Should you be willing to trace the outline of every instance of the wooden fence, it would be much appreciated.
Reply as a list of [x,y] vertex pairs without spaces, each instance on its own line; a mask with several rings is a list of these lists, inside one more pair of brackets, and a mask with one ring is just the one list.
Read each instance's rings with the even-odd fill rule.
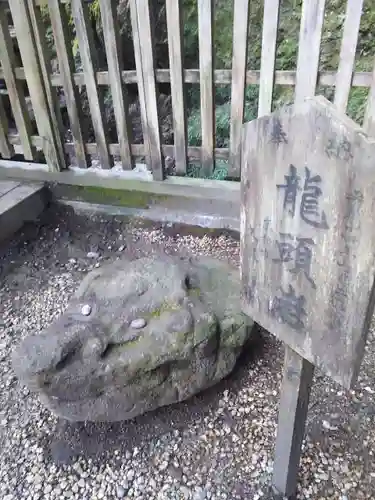
[[[334,104],[345,113],[351,86],[370,87],[364,126],[367,132],[375,134],[375,72],[355,72],[355,59],[363,0],[348,0],[337,72],[319,72],[320,47],[326,0],[303,0],[296,71],[275,71],[275,66],[280,0],[264,0],[264,9],[261,64],[260,71],[247,69],[249,0],[234,0],[232,70],[215,69],[213,63],[213,1],[198,0],[199,69],[184,69],[184,59],[181,3],[177,0],[166,0],[170,69],[155,69],[150,0],[129,0],[136,71],[124,71],[117,19],[117,2],[113,0],[99,0],[108,67],[106,71],[98,71],[98,63],[92,40],[92,28],[88,18],[88,6],[86,0],[70,0],[83,71],[76,73],[64,4],[66,0],[0,0],[0,78],[4,79],[18,133],[10,133],[4,107],[0,98],[0,172],[18,150],[30,162],[38,162],[41,149],[50,172],[64,172],[68,167],[66,152],[74,150],[79,168],[90,170],[90,155],[98,154],[102,170],[112,171],[114,155],[120,156],[123,170],[132,171],[136,157],[144,156],[155,182],[166,179],[164,157],[174,157],[178,176],[186,174],[189,157],[200,160],[206,175],[211,174],[217,158],[228,160],[230,178],[240,177],[240,147],[244,110],[245,86],[251,84],[259,85],[259,115],[270,114],[275,84],[295,86],[295,102],[315,94],[317,85],[335,87]],[[215,84],[231,84],[230,148],[215,148],[214,90]],[[186,82],[200,84],[202,143],[201,147],[188,146],[185,99]],[[162,145],[157,102],[157,82],[169,82],[171,89],[174,135],[174,145]],[[126,85],[131,83],[138,86],[144,144],[131,144]],[[118,139],[118,144],[109,143],[103,108],[102,86],[110,86],[112,95]],[[47,2],[59,67],[58,73],[52,72],[40,10]],[[78,86],[86,86],[96,143],[88,143],[85,138]],[[72,142],[65,142],[56,91],[61,86],[65,96],[72,137]],[[27,108],[24,84],[25,79],[34,112],[37,130],[33,128]],[[14,50],[14,36],[24,65],[19,67]],[[8,8],[14,25],[9,27]],[[32,170],[34,165],[27,163],[27,169]]]

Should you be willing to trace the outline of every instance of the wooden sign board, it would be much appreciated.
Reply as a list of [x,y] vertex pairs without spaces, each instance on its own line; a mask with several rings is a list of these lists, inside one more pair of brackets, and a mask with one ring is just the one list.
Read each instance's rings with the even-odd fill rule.
[[371,139],[352,121],[340,113],[324,98],[314,97],[299,105],[290,106],[244,125],[242,142],[241,217],[241,268],[243,291],[243,311],[293,349],[296,353],[321,369],[336,381],[348,388],[355,382],[363,355],[366,336],[374,307],[375,237],[375,141]]

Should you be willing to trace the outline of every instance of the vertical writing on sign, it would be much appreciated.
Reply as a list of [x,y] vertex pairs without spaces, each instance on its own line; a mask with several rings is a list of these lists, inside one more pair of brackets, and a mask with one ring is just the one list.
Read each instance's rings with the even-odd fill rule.
[[[295,234],[279,232],[276,242],[277,254],[273,259],[273,263],[280,266],[286,266],[291,282],[278,288],[278,293],[269,299],[267,312],[271,317],[297,331],[305,329],[304,319],[307,315],[306,309],[307,305],[306,295],[297,293],[293,280],[301,274],[309,287],[316,291],[316,285],[311,273],[315,243],[312,237],[302,234]],[[306,224],[316,230],[329,230],[326,213],[320,207],[320,200],[323,193],[322,188],[322,179],[320,175],[313,172],[307,164],[304,168],[298,168],[295,164],[290,163],[287,171],[284,175],[284,182],[276,185],[277,190],[282,193],[282,209],[285,216],[293,218],[298,217]],[[270,131],[270,141],[276,148],[283,144],[288,144],[288,138],[279,119],[274,119]],[[334,148],[336,143],[332,142],[329,147]]]

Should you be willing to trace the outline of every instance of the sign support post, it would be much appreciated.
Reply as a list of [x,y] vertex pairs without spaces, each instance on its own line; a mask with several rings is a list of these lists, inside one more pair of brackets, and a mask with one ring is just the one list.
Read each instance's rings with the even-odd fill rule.
[[290,497],[294,495],[296,490],[299,464],[300,460],[301,448],[304,434],[311,388],[313,380],[314,366],[291,349],[286,345],[280,403],[279,408],[278,429],[275,450],[275,457],[272,484],[277,492],[285,496]]

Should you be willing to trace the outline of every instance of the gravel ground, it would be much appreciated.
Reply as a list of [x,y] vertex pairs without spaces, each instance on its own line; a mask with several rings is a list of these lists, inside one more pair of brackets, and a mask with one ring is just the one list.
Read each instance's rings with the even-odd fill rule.
[[[64,310],[71,294],[87,271],[104,261],[118,258],[121,253],[133,256],[162,251],[169,253],[209,254],[238,263],[240,243],[229,236],[178,235],[176,228],[164,228],[112,218],[79,216],[67,208],[54,206],[44,213],[38,224],[29,226],[0,249],[0,499],[5,500],[73,499],[80,500],[114,499],[177,500],[273,499],[269,489],[271,474],[283,350],[280,344],[263,332],[243,356],[233,374],[214,388],[184,403],[145,415],[133,421],[110,425],[71,425],[58,420],[41,407],[36,397],[18,384],[10,365],[10,351],[23,337],[46,326]],[[315,377],[302,459],[298,498],[354,500],[375,498],[374,419],[375,341],[371,333],[356,391],[346,392],[318,372]]]

